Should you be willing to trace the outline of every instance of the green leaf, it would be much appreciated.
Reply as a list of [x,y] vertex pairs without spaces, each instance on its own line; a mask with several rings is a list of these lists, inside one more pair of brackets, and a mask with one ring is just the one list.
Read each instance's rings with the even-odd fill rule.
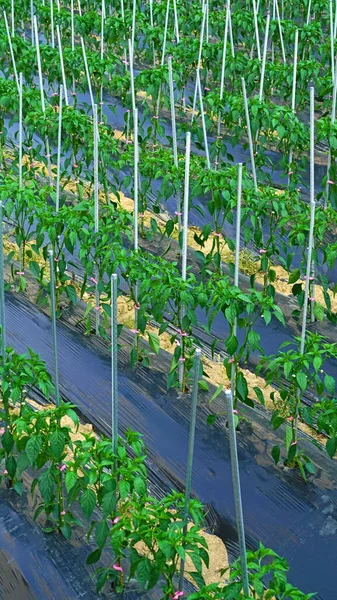
[[96,495],[94,491],[90,489],[86,489],[81,496],[80,500],[80,504],[85,515],[87,519],[89,519],[96,505]]
[[120,498],[123,500],[125,500],[130,493],[130,484],[128,481],[124,480],[122,480],[119,487],[120,489]]
[[209,390],[209,386],[208,386],[207,382],[201,379],[201,380],[198,381],[198,385],[200,389],[207,391]]
[[210,425],[214,424],[216,420],[218,415],[214,414],[211,414],[207,416],[207,424]]
[[315,468],[314,464],[309,460],[308,459],[305,463],[305,467],[307,471],[311,474],[315,474],[316,469]]
[[150,332],[148,332],[149,345],[152,350],[157,354],[159,353],[160,347],[160,340],[158,336],[157,335]]
[[296,372],[296,379],[299,386],[302,391],[305,391],[307,387],[307,376],[306,374],[302,372],[298,372],[297,374]]
[[23,483],[20,481],[16,481],[13,486],[13,489],[21,496],[22,496],[23,490]]
[[68,471],[66,474],[65,479],[65,483],[68,494],[72,488],[73,488],[77,481],[77,474],[73,471]]
[[41,269],[38,263],[34,261],[31,261],[29,264],[29,268],[33,275],[38,279],[40,278]]
[[40,436],[32,435],[27,442],[25,450],[26,450],[26,454],[28,458],[29,464],[32,466],[35,462],[39,454],[42,447],[42,441]]
[[146,590],[152,572],[151,563],[149,559],[145,558],[146,559],[141,560],[137,566],[136,573],[137,579],[141,586]]
[[98,547],[101,551],[104,547],[109,533],[109,529],[106,520],[103,520],[96,525],[95,534],[95,540]]
[[325,387],[329,394],[333,395],[335,390],[335,387],[336,383],[334,377],[331,376],[326,374],[324,378],[324,383]]
[[326,450],[328,454],[331,459],[335,456],[337,448],[337,439],[335,436],[334,438],[328,439],[326,445]]
[[61,532],[65,539],[69,540],[71,539],[72,531],[70,525],[67,523],[65,523],[61,528]]
[[275,445],[272,449],[271,454],[275,464],[277,465],[280,459],[280,445]]
[[13,455],[9,455],[7,459],[5,465],[6,463],[6,468],[8,472],[9,477],[12,479],[16,478],[15,477],[16,472],[17,464],[15,457]]
[[6,453],[10,453],[13,448],[14,444],[13,436],[12,435],[9,431],[10,430],[6,430],[1,439],[2,445]]
[[104,495],[102,501],[102,507],[103,515],[105,518],[112,514],[115,510],[115,506],[116,504],[115,499],[116,495],[115,492],[111,491],[105,494]]
[[160,549],[163,553],[166,559],[169,560],[171,559],[174,553],[174,549],[170,542],[166,540],[163,540],[158,542],[158,545]]
[[42,473],[39,478],[38,484],[43,500],[48,504],[51,500],[53,495],[55,483],[54,477],[52,475],[49,470]]
[[51,434],[50,441],[50,447],[53,454],[57,459],[61,458],[62,454],[63,454],[65,445],[65,441],[66,441],[64,433],[59,429],[57,429]]
[[292,428],[287,425],[286,426],[285,438],[286,444],[286,450],[288,454],[289,450],[291,444],[293,440]]
[[317,302],[315,302],[314,307],[314,315],[318,321],[322,321],[324,319],[325,313],[323,306],[321,305]]
[[293,284],[297,282],[300,277],[300,269],[296,269],[290,273],[289,276],[288,282],[289,284]]
[[257,387],[254,387],[253,389],[260,403],[261,403],[264,407],[265,405],[264,395],[261,389]]
[[245,403],[248,397],[248,388],[246,380],[242,372],[239,372],[237,377],[236,388],[236,392],[240,400]]
[[76,426],[79,425],[79,418],[77,414],[73,409],[69,408],[70,409],[67,409],[66,413]]
[[318,355],[316,355],[313,360],[313,365],[316,372],[321,368],[322,364],[322,360],[320,356]]
[[143,496],[146,495],[147,490],[145,481],[144,480],[142,477],[137,476],[134,480],[134,488],[137,493],[139,496]]
[[236,336],[235,335],[231,335],[226,339],[225,344],[225,345],[227,352],[231,355],[233,355],[236,351],[238,347],[238,340]]
[[214,401],[219,395],[223,390],[223,384],[220,384],[210,400],[210,403]]
[[90,565],[95,563],[99,561],[101,556],[101,551],[100,549],[96,549],[96,550],[89,554],[86,560],[86,564]]

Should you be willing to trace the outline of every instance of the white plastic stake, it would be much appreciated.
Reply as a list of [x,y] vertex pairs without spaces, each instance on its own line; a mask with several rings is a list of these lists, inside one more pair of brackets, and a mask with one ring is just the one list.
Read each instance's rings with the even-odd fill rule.
[[268,10],[267,15],[266,26],[264,43],[263,54],[260,83],[259,98],[260,102],[262,102],[263,98],[264,79],[265,75],[266,58],[267,54],[268,43],[268,39],[270,20],[270,13]]
[[51,30],[51,45],[54,50],[55,47],[54,26],[54,7],[53,0],[50,0],[50,12]]
[[[150,23],[152,30],[154,26],[153,13],[153,0],[149,0],[150,14]],[[153,54],[153,65],[155,68],[156,64],[156,54],[154,42],[152,42]]]
[[1,352],[2,364],[4,364],[6,359],[6,336],[5,313],[5,296],[4,289],[5,285],[4,272],[4,264],[3,241],[3,203],[4,202],[0,201],[0,314],[1,336]]
[[175,31],[176,43],[178,44],[180,40],[179,33],[179,26],[177,10],[177,5],[176,0],[173,0],[174,15],[175,27]]
[[[183,517],[183,532],[186,536],[187,531],[189,511],[189,507],[191,492],[193,465],[194,449],[195,435],[197,410],[198,392],[201,351],[198,347],[195,351],[194,363],[193,384],[191,402],[191,413],[189,434],[188,451],[185,487],[185,501]],[[185,561],[181,559],[179,582],[179,589],[181,593],[183,591],[184,577]]]
[[278,24],[280,39],[282,54],[284,64],[286,64],[286,58],[284,44],[280,16],[278,2],[278,0],[275,0],[276,12],[277,16]]
[[13,51],[12,43],[7,18],[5,10],[3,13],[4,17],[6,31],[8,40],[11,57],[13,68],[15,78],[17,86],[19,93],[19,83],[16,65],[15,59]]
[[138,109],[134,109],[133,113],[134,125],[134,248],[137,252],[139,248],[138,223],[138,211],[139,213],[138,204],[138,183],[139,179],[138,168],[139,159],[138,136]]
[[58,43],[60,61],[62,78],[63,85],[64,91],[64,97],[66,106],[69,106],[67,90],[65,73],[64,66],[62,49],[61,38],[60,32],[59,25],[56,26]]
[[168,60],[169,85],[170,95],[171,119],[172,129],[173,153],[174,160],[174,164],[177,169],[178,166],[178,162],[177,139],[176,127],[175,110],[174,89],[173,82],[172,61],[172,57],[169,55]]
[[187,271],[187,249],[188,227],[188,220],[189,198],[189,190],[190,168],[191,139],[191,133],[187,131],[186,136],[185,165],[184,195],[183,208],[183,233],[182,256],[182,277],[183,281],[186,281]]
[[132,49],[132,54],[134,57],[134,46],[135,34],[136,18],[136,14],[137,0],[133,0],[133,4],[132,23],[131,39]]
[[251,132],[250,119],[248,103],[245,81],[243,77],[241,78],[242,84],[243,95],[244,103],[246,120],[247,128],[247,132],[249,144],[251,162],[253,178],[255,191],[258,191],[257,181],[254,152],[252,136]]
[[[197,71],[200,72],[201,60],[203,44],[204,32],[205,27],[206,11],[206,7],[204,1],[203,3],[203,16],[200,34],[199,52],[198,56]],[[196,80],[194,92],[193,106],[192,111],[191,123],[193,123],[195,110],[196,110],[197,92],[197,78]]]
[[118,333],[117,324],[118,317],[117,304],[118,291],[117,284],[117,274],[112,274],[111,279],[111,388],[112,410],[112,448],[114,455],[117,451],[118,433],[118,348],[117,331]]
[[228,0],[229,21],[229,33],[230,39],[231,53],[233,59],[235,56],[234,43],[232,27],[231,15],[231,11],[230,0]]
[[197,82],[200,104],[200,109],[202,121],[203,134],[204,140],[205,149],[207,166],[209,170],[211,168],[208,144],[206,125],[205,118],[205,114],[203,106],[203,99],[200,80],[200,76],[198,70],[196,72]]
[[308,7],[306,23],[306,25],[309,25],[310,21],[311,9],[312,0],[309,0]]
[[15,8],[14,0],[11,0],[11,34],[14,39],[15,31]]
[[131,91],[132,107],[133,113],[136,109],[136,102],[135,93],[134,82],[133,63],[133,59],[132,44],[130,39],[128,40],[129,54],[129,61],[130,75]]
[[[295,113],[296,107],[296,93],[297,73],[297,69],[298,47],[298,37],[299,33],[297,28],[295,34],[294,56],[293,71],[293,78],[292,95],[291,108],[293,113]],[[289,154],[289,168],[290,168],[292,161],[293,151],[291,147]],[[290,175],[288,175],[288,186],[290,183]]]
[[22,187],[22,153],[23,133],[23,109],[22,105],[23,97],[23,85],[22,72],[19,75],[19,184],[20,190]]
[[34,14],[34,20],[33,18],[34,26],[35,38],[36,50],[38,67],[39,79],[40,90],[41,100],[41,104],[42,112],[45,113],[45,102],[44,93],[43,82],[42,73],[41,62],[40,53],[39,42],[36,16]]
[[94,112],[94,100],[91,83],[90,75],[88,67],[86,52],[84,43],[83,38],[81,35],[81,44],[83,57],[88,85],[89,93],[91,101],[93,114]]
[[75,49],[75,44],[74,25],[74,0],[71,0],[71,48],[73,52]]
[[32,47],[34,46],[34,42],[35,38],[34,33],[34,27],[33,23],[34,13],[34,9],[33,0],[31,0],[30,3],[31,22],[31,41]]
[[[241,218],[241,210],[242,188],[242,170],[243,166],[241,162],[238,165],[238,181],[237,204],[236,231],[235,257],[234,285],[234,286],[238,287],[239,283],[239,267],[240,245],[240,240]],[[236,335],[236,333],[233,334]]]
[[[97,106],[98,105],[94,104],[93,117],[93,137],[94,171],[94,230],[97,234],[99,230],[99,206],[98,163],[98,127]],[[95,308],[96,312],[96,335],[99,335],[99,304],[100,296],[99,298],[98,279],[99,277],[97,265],[95,265],[95,277],[96,283],[95,296],[96,304]]]
[[331,66],[332,78],[332,82],[334,82],[334,71],[335,67],[334,50],[334,32],[333,13],[332,0],[330,0],[329,4],[330,12],[330,33],[331,53]]
[[63,86],[61,83],[59,94],[59,105],[58,136],[57,159],[57,169],[56,192],[56,212],[60,211],[59,210],[60,196],[60,182],[61,160],[62,134],[62,118],[63,96]]
[[252,0],[253,4],[254,25],[255,29],[255,35],[257,48],[258,60],[261,61],[261,56],[260,41],[258,27],[257,11],[256,4],[256,0]]

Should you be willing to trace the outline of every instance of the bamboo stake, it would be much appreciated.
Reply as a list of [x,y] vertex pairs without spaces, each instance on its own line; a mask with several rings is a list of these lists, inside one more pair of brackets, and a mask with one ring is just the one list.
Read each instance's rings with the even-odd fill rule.
[[78,0],[78,10],[80,18],[82,16],[82,12],[81,7],[80,0]]
[[205,149],[207,166],[209,170],[211,168],[209,152],[208,145],[207,132],[206,128],[205,115],[203,105],[202,91],[201,89],[200,76],[198,72],[198,70],[196,73],[198,90],[200,103],[200,109],[202,121],[203,134],[204,140]]
[[64,92],[65,106],[69,106],[68,96],[67,91],[66,80],[64,67],[63,56],[60,31],[59,26],[59,25],[56,26],[58,43],[60,61],[62,78]]
[[53,0],[50,0],[50,12],[51,30],[51,45],[54,50],[55,47],[54,26],[54,7]]
[[51,307],[52,332],[53,342],[54,366],[54,375],[55,397],[55,401],[56,407],[60,405],[59,378],[58,359],[57,342],[56,319],[56,312],[55,289],[54,258],[53,249],[50,247],[48,250],[50,266],[50,285]]
[[112,409],[112,448],[114,455],[117,451],[118,435],[118,348],[117,341],[118,337],[117,320],[118,316],[117,307],[117,299],[118,295],[117,282],[117,274],[112,274],[111,279],[111,387]]
[[[299,32],[296,28],[295,35],[294,57],[293,76],[292,96],[291,107],[292,111],[295,115],[296,105],[296,93],[297,73],[297,69],[298,47],[298,40]],[[291,166],[293,154],[293,150],[291,147],[289,155],[289,169],[291,169]],[[288,187],[290,184],[290,171],[288,174]]]
[[268,38],[270,21],[270,13],[268,10],[267,15],[267,17],[265,35],[263,53],[262,63],[261,74],[260,84],[259,99],[261,103],[263,99],[264,78],[265,76],[266,57],[267,55],[268,42]]
[[91,101],[93,114],[94,112],[94,100],[91,83],[90,75],[88,67],[86,52],[83,38],[81,35],[81,43],[83,58],[85,67],[86,77],[87,77],[89,93]]
[[260,41],[258,28],[257,11],[256,4],[256,0],[252,0],[253,6],[254,23],[255,31],[255,35],[257,48],[258,60],[261,61],[261,54]]
[[[308,306],[310,279],[312,258],[312,253],[314,241],[315,210],[316,206],[314,184],[314,87],[310,87],[310,92],[310,214],[309,237],[307,260],[306,275],[304,299],[302,320],[300,352],[303,357],[305,346]],[[297,443],[298,439],[298,425],[299,415],[300,391],[298,388],[295,421],[295,438],[293,443]]]
[[3,204],[0,200],[0,314],[1,336],[1,352],[2,362],[4,366],[6,359],[6,337],[5,314],[5,296],[4,289],[5,285],[4,274],[4,266],[3,243]]
[[249,110],[247,97],[245,81],[243,77],[241,79],[242,84],[245,112],[247,128],[248,139],[249,143],[250,155],[254,185],[255,191],[258,191],[256,171],[253,144],[250,122]]
[[[201,350],[198,347],[195,351],[194,365],[193,384],[191,402],[191,414],[189,434],[188,451],[186,475],[185,488],[185,500],[183,518],[183,534],[185,537],[187,530],[188,519],[189,513],[189,507],[191,492],[193,462],[194,452],[195,436],[196,420],[198,396],[198,387],[200,367]],[[180,566],[179,587],[179,591],[183,592],[185,562],[182,558]]]
[[19,83],[16,65],[13,49],[12,44],[9,28],[8,23],[6,12],[4,10],[3,14],[5,23],[5,25],[9,46],[10,52],[13,68],[15,78],[18,90],[19,92]]
[[23,84],[22,73],[20,73],[19,76],[19,133],[19,187],[21,190],[23,181],[22,178],[22,158],[23,150],[22,152],[23,136],[23,105],[22,107],[23,101]]
[[62,117],[63,95],[63,86],[61,83],[59,94],[59,105],[58,136],[57,159],[57,169],[56,192],[56,212],[60,211],[59,210],[60,194],[60,181],[61,161],[61,157],[62,135]]

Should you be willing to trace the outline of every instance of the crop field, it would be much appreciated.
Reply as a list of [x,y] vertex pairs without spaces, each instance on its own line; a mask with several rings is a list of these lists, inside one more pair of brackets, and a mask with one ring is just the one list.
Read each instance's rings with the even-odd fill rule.
[[337,130],[337,0],[55,0],[0,0],[0,548],[1,600],[61,600],[107,598],[118,600],[332,600],[336,599],[337,506]]

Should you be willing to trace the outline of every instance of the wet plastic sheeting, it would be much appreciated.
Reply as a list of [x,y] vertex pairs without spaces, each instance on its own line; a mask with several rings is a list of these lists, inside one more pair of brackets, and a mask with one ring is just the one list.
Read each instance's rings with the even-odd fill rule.
[[[248,423],[238,437],[245,521],[248,544],[254,547],[259,540],[288,559],[291,569],[291,581],[305,591],[317,591],[321,600],[332,600],[337,580],[336,568],[337,508],[336,464],[306,440],[300,444],[318,466],[316,475],[307,486],[296,472],[283,472],[273,466],[270,456],[271,447],[279,441],[278,433],[272,433],[264,411],[244,409],[246,415],[252,422],[252,428]],[[139,367],[133,370],[128,366],[131,334],[126,331],[122,334],[119,368],[120,432],[129,426],[143,433],[150,459],[149,472],[153,486],[158,490],[172,484],[179,488],[183,486],[187,448],[190,407],[188,398],[178,398],[174,390],[167,393],[164,373],[168,370],[168,355],[163,351],[159,358],[153,357],[151,369]],[[111,419],[110,384],[111,371],[109,354],[102,341],[92,337],[86,338],[68,324],[60,322],[58,326],[58,338],[61,391],[64,398],[77,404],[84,415],[104,432],[109,434]],[[200,395],[197,426],[193,478],[193,492],[212,509],[211,514],[218,514],[216,529],[222,536],[232,555],[236,553],[235,518],[227,428],[222,424],[210,427],[205,424],[208,397],[205,393]],[[52,352],[50,320],[35,307],[24,300],[8,295],[6,299],[8,342],[21,352],[29,346],[39,353],[52,372]]]

